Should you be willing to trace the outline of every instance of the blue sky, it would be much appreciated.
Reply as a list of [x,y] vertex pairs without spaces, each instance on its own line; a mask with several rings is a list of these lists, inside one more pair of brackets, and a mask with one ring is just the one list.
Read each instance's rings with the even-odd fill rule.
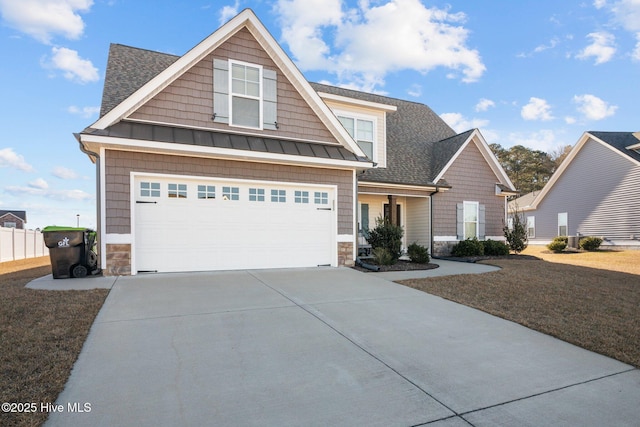
[[82,0],[0,0],[0,209],[27,210],[28,228],[76,224],[78,214],[81,227],[96,227],[95,167],[79,149],[73,134],[92,124],[98,116],[109,43],[116,43],[182,55],[243,8],[251,7],[309,80],[364,90],[427,104],[459,132],[478,126],[488,142],[508,147],[519,144],[549,152],[575,143],[585,130],[638,131],[640,127],[638,102],[640,95],[640,0],[543,0],[532,2],[505,0],[480,1],[372,0],[351,1],[329,0],[188,1]]

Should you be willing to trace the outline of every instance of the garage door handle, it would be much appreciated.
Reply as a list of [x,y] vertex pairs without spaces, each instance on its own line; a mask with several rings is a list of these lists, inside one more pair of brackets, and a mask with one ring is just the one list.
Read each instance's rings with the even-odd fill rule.
[[323,210],[330,211],[333,209],[331,208],[317,208],[317,210]]
[[136,203],[141,204],[157,204],[157,202],[155,201],[136,201]]

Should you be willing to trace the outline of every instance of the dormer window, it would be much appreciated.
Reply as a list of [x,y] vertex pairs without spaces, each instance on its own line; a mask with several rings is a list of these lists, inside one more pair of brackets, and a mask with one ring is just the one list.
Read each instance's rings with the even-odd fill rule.
[[375,118],[349,116],[340,114],[338,114],[337,117],[347,131],[354,139],[369,159],[375,161],[374,155],[375,127]]
[[214,58],[214,78],[213,121],[217,123],[223,123],[244,128],[277,130],[277,74],[275,70],[265,69],[260,65],[225,59]]

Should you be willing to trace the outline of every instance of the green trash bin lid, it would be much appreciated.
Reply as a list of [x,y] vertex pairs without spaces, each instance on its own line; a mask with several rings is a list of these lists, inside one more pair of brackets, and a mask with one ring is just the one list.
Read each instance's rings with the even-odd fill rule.
[[91,230],[86,228],[80,227],[58,226],[48,226],[43,229],[42,228],[42,232],[46,232],[65,231],[93,231]]

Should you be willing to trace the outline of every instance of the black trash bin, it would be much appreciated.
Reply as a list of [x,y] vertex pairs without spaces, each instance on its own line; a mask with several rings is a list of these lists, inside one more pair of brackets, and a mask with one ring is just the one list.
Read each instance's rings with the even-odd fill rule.
[[84,228],[49,226],[42,230],[45,244],[49,249],[50,259],[52,267],[52,274],[55,279],[72,277],[81,278],[97,271],[97,256],[95,250],[96,236],[96,232],[92,230]]

